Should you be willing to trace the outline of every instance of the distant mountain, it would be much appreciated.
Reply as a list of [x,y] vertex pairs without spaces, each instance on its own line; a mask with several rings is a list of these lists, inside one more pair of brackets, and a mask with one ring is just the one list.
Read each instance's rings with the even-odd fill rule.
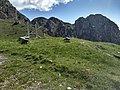
[[44,28],[44,30],[46,30],[48,34],[52,36],[63,37],[67,36],[74,37],[75,37],[88,40],[92,41],[105,42],[109,42],[113,43],[120,44],[120,31],[117,25],[106,17],[100,14],[94,14],[96,15],[91,15],[86,18],[81,17],[75,21],[75,24],[66,23],[54,17],[52,17],[48,19],[44,18],[45,17],[40,17],[33,19],[31,23],[34,24],[37,22],[40,27]]
[[7,0],[1,0],[0,3],[0,19],[7,19],[20,20],[24,21],[29,20],[29,19],[18,11],[17,11],[15,7],[13,7],[11,3]]
[[43,17],[39,17],[34,19],[30,22],[34,25],[36,24],[36,21],[40,27],[44,28],[45,31],[46,29],[47,34],[49,34],[51,36],[63,37],[68,36],[73,37],[74,35],[73,31],[74,33],[74,25],[70,24],[71,23],[66,23],[54,17],[52,17],[48,19],[47,19]]
[[97,15],[91,15],[86,18],[81,17],[75,21],[75,31],[77,38],[80,38],[92,41],[106,42],[117,43],[115,44],[120,44],[120,31],[117,25],[106,17],[100,14],[95,14]]

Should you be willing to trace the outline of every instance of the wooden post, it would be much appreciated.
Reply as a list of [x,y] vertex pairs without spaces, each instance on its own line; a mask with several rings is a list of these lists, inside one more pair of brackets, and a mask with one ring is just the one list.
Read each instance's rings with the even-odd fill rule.
[[15,12],[15,20],[18,20],[18,14],[16,9]]
[[29,22],[27,22],[27,36],[30,36],[29,26]]
[[38,26],[38,24],[36,21],[35,28],[36,39],[38,36],[38,28],[37,30]]

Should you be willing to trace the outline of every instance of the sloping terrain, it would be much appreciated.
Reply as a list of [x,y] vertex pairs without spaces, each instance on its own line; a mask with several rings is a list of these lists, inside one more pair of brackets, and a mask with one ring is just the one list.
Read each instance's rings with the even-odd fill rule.
[[[120,38],[119,30],[116,24],[105,17],[101,15],[91,15],[85,19],[86,18],[80,18],[76,21],[75,26],[71,24],[64,22],[58,19],[53,17],[48,19],[42,18],[37,18],[32,21],[32,25],[36,23],[40,26],[38,32],[42,38],[34,39],[36,38],[30,38],[30,42],[27,44],[20,44],[17,39],[22,36],[26,35],[26,21],[29,21],[25,16],[20,14],[7,0],[2,0],[0,3],[0,61],[0,89],[3,90],[71,90],[120,90],[120,46],[115,44],[107,43],[102,43],[103,41],[115,43],[120,44]],[[91,41],[83,40],[81,39],[71,38],[70,42],[64,41],[64,38],[48,37],[43,37],[44,33],[53,36],[63,37],[68,36],[81,38],[91,40]],[[30,29],[30,33],[34,28],[31,24]],[[90,42],[92,41],[100,41],[102,42]],[[74,30],[75,27],[75,32]]]
[[16,38],[16,39],[20,37],[25,35],[26,33],[26,24],[22,23],[21,25],[18,21],[8,20],[0,20],[0,39],[5,38],[7,39],[12,38]]
[[0,87],[1,89],[12,90],[22,90],[20,89],[35,90],[37,89],[42,90],[65,90],[69,89],[76,90],[120,90],[120,46],[118,45],[107,43],[96,42],[92,42],[84,40],[72,38],[70,42],[70,43],[64,41],[63,38],[54,38],[48,37],[50,38],[31,39],[29,43],[26,45],[22,45],[15,39],[8,40],[2,39],[0,39],[0,53],[4,55],[5,53],[8,58],[8,62],[7,60],[4,64],[0,65]]

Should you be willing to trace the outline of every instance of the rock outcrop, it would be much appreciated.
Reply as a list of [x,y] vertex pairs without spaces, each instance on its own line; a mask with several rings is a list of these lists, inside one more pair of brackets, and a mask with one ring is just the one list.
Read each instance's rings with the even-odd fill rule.
[[120,31],[117,25],[106,17],[100,14],[94,14],[96,15],[91,15],[86,18],[81,17],[75,21],[75,24],[66,23],[54,17],[52,17],[48,19],[41,17],[36,18],[30,23],[35,24],[37,22],[39,26],[43,28],[43,29],[47,31],[47,35],[48,34],[51,36],[63,37],[67,36],[71,37],[75,37],[88,40],[92,41],[105,42],[109,42],[113,43],[120,44]]
[[54,17],[52,17],[48,19],[41,17],[37,17],[39,18],[34,18],[36,19],[32,20],[31,24],[32,23],[34,26],[37,21],[38,25],[46,30],[47,34],[51,36],[64,37],[68,36],[69,37],[73,37],[74,35],[73,31],[74,33],[74,25],[70,24],[71,23],[66,23]]
[[81,17],[75,21],[75,33],[78,39],[79,38],[84,39],[92,41],[105,42],[109,42],[113,43],[120,44],[120,31],[117,25],[113,22],[104,16],[100,14],[95,14],[97,15],[91,15],[86,18]]
[[18,11],[17,11],[15,7],[13,7],[11,3],[7,0],[1,0],[0,3],[0,19],[7,19],[20,20],[24,21],[29,20],[29,19]]

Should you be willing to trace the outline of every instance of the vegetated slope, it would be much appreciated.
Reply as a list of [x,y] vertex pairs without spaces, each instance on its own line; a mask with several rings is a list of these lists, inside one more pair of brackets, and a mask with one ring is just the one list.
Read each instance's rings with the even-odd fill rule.
[[76,90],[120,90],[120,46],[118,45],[107,43],[95,42],[85,41],[87,40],[76,39],[72,38],[70,43],[68,43],[64,42],[63,38],[52,38],[48,37],[50,38],[33,39],[26,45],[22,45],[18,43],[15,39],[7,40],[1,39],[0,42],[0,53],[2,54],[6,54],[7,58],[9,59],[0,65],[0,88],[3,89],[10,89],[10,88],[18,90],[21,89],[25,89],[30,90],[35,89],[46,90],[50,89],[59,90],[75,89]]
[[18,37],[22,36],[26,34],[25,29],[27,23],[26,23],[27,21],[30,22],[29,19],[18,11],[17,10],[8,0],[1,0],[0,3],[0,38],[9,38],[7,39],[12,38],[20,38]]
[[[19,23],[18,19],[17,21],[4,19],[5,20],[1,19],[0,20],[0,38],[3,39],[7,38],[8,40],[9,38],[18,39],[20,37],[27,35],[27,31],[28,33],[27,28],[27,23]],[[41,38],[42,37],[44,36],[43,33],[43,32],[41,28],[36,29],[38,30],[38,34]],[[35,27],[36,26],[30,25],[29,27],[29,31],[35,33]],[[35,34],[34,35],[30,35],[30,37],[35,37]]]
[[8,38],[6,39],[12,38],[16,38],[16,39],[20,37],[25,35],[26,33],[26,25],[22,23],[22,24],[19,23],[15,21],[11,20],[0,20],[0,36],[1,40],[3,38]]

